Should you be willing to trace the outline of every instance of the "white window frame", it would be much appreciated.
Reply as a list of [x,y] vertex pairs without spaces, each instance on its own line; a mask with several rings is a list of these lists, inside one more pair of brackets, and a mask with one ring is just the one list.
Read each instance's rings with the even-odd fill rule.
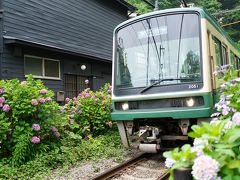
[[[53,59],[47,58],[36,56],[28,55],[24,55],[24,73],[26,78],[27,74],[25,74],[26,62],[26,57],[33,58],[38,58],[42,60],[42,72],[43,76],[34,75],[33,73],[33,77],[35,78],[44,79],[61,80],[61,75],[60,60]],[[57,61],[58,63],[59,73],[58,77],[45,76],[45,60],[52,61]]]

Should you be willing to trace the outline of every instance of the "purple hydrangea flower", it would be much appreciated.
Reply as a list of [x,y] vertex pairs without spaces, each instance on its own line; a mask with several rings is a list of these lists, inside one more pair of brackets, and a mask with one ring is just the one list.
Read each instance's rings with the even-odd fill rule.
[[69,100],[71,99],[67,97],[65,100],[67,102],[71,101]]
[[0,97],[0,103],[2,104],[5,100],[5,98],[4,97]]
[[31,142],[34,144],[36,144],[40,143],[40,137],[36,136],[34,136],[31,138]]
[[216,124],[216,125],[222,122],[217,118],[213,118],[210,122],[210,124]]
[[39,124],[33,124],[32,127],[33,130],[36,131],[40,131],[41,128]]
[[36,99],[32,99],[31,102],[31,104],[35,106],[36,104],[37,106],[38,102]]
[[240,112],[236,112],[236,114],[235,112],[232,118],[233,125],[234,124],[240,126]]
[[215,113],[214,113],[210,116],[213,117],[217,117],[222,114],[218,112]]
[[217,160],[210,158],[212,157],[205,155],[204,155],[197,157],[194,161],[194,163],[192,167],[192,174],[196,180],[212,180],[217,178],[217,174],[219,170],[219,164]]
[[224,130],[228,130],[229,129],[233,126],[233,122],[231,121],[229,121],[225,124],[224,129]]
[[52,100],[52,98],[50,97],[48,97],[44,100],[47,102],[53,101]]
[[6,112],[7,112],[11,109],[9,105],[7,104],[5,104],[2,108],[3,111]]
[[44,89],[42,89],[38,92],[41,94],[47,94],[48,90]]
[[223,108],[222,113],[222,115],[226,116],[226,114],[227,116],[230,111],[230,108],[228,106],[227,108]]
[[40,98],[37,100],[41,103],[44,103],[45,101],[45,99],[44,98]]

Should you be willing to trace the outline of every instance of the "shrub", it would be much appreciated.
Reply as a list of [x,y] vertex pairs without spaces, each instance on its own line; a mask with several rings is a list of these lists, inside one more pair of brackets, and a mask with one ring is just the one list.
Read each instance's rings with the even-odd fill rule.
[[171,173],[175,168],[182,167],[188,167],[192,168],[192,175],[196,180],[203,179],[207,180],[218,179],[240,179],[240,148],[239,150],[240,142],[240,94],[240,78],[237,77],[240,71],[234,71],[231,67],[225,75],[224,80],[228,81],[221,86],[221,93],[219,102],[215,105],[218,112],[214,113],[212,116],[213,120],[209,123],[202,123],[202,126],[196,125],[192,126],[192,130],[188,135],[194,138],[193,148],[186,144],[188,150],[185,148],[180,151],[177,149],[169,152],[165,152],[164,155],[166,158],[166,165],[171,168]]
[[103,88],[98,91],[94,92],[87,88],[76,97],[72,99],[66,98],[67,104],[63,107],[62,111],[68,115],[70,119],[69,128],[71,132],[79,135],[83,137],[90,135],[96,136],[104,133],[109,126],[111,127],[111,86],[107,83]]
[[28,76],[27,81],[20,81],[16,79],[10,80],[0,80],[0,122],[1,126],[0,131],[0,157],[11,157],[11,164],[16,165],[21,164],[35,157],[35,155],[43,151],[47,151],[54,143],[59,137],[51,128],[56,120],[59,113],[59,105],[52,100],[54,93],[46,88],[40,80],[34,80],[32,76]]

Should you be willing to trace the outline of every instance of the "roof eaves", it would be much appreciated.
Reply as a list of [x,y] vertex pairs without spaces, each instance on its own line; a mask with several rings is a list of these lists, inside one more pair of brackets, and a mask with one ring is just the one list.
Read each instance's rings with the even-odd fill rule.
[[4,40],[4,44],[18,44],[20,45],[32,47],[39,48],[52,51],[63,53],[71,55],[79,56],[84,57],[95,60],[106,62],[112,62],[110,61],[112,60],[107,57],[93,56],[89,54],[84,53],[78,53],[80,52],[65,49],[55,46],[53,46],[46,44],[41,43],[19,38],[10,36],[3,36]]

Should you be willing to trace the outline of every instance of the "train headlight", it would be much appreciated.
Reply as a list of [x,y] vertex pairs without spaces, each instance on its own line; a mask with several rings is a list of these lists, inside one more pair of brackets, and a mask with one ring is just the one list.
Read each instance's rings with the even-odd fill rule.
[[186,102],[187,106],[191,107],[194,106],[195,103],[193,98],[190,98],[186,100]]
[[129,106],[128,102],[124,102],[123,104],[122,102],[122,110],[129,110]]

